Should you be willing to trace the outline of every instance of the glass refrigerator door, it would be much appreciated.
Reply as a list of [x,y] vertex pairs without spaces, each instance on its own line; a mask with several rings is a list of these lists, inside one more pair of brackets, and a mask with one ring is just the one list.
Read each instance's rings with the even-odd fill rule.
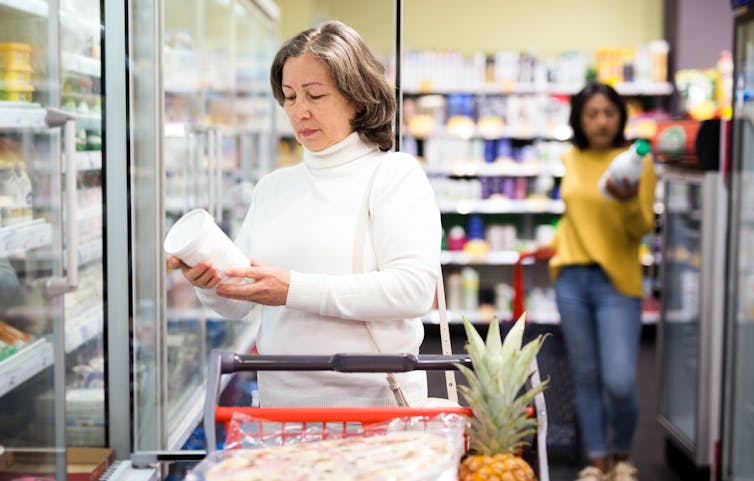
[[661,273],[663,295],[660,326],[659,420],[671,439],[698,467],[711,466],[715,459],[715,446],[719,439],[720,384],[722,348],[723,287],[717,280],[722,278],[724,261],[724,220],[726,213],[725,189],[718,172],[693,172],[668,168],[663,176],[665,187],[663,230],[663,259]]
[[665,216],[663,224],[664,244],[662,282],[663,302],[661,320],[661,386],[659,415],[664,426],[694,452],[697,436],[697,402],[699,361],[700,289],[702,230],[701,220],[702,204],[702,187],[700,182],[669,178],[665,182]]
[[67,184],[75,189],[77,210],[66,229],[75,229],[75,239],[66,244],[66,251],[73,250],[72,262],[76,262],[78,271],[78,284],[74,291],[66,294],[64,298],[67,365],[67,418],[66,441],[69,446],[92,448],[105,447],[106,443],[103,334],[104,330],[103,268],[102,130],[101,109],[102,101],[100,43],[101,27],[100,0],[62,0],[60,6],[61,109],[75,117],[75,172],[67,167],[71,164],[66,163],[66,175],[71,174],[74,182]]
[[751,370],[754,363],[754,245],[754,132],[754,11],[742,11],[735,20],[734,41],[735,76],[732,157],[730,180],[731,187],[729,225],[729,250],[727,277],[728,291],[726,313],[727,320],[725,393],[726,398],[723,440],[723,479],[733,481],[754,480],[754,457],[751,450],[754,445],[754,378]]
[[171,450],[189,446],[185,444],[200,422],[203,406],[208,354],[215,347],[246,353],[252,346],[256,325],[250,320],[225,320],[199,305],[193,288],[178,271],[169,270],[162,246],[167,231],[181,216],[193,209],[205,209],[232,239],[246,214],[255,180],[268,170],[264,162],[272,157],[273,133],[272,96],[265,79],[277,44],[277,6],[267,1],[233,0],[198,0],[188,3],[176,0],[157,1],[132,1],[129,35],[133,62],[141,67],[131,71],[132,97],[131,197],[131,228],[134,253],[131,269],[134,320],[133,341],[135,399],[135,450]]
[[[98,175],[92,167],[96,137],[77,135],[77,131],[100,132],[99,122],[82,114],[100,104],[95,85],[99,76],[99,63],[94,52],[99,44],[99,2],[49,2],[42,0],[0,0],[0,477],[43,476],[64,480],[67,462],[75,462],[81,451],[66,450],[66,446],[104,446],[104,394],[101,353],[102,313],[96,311],[93,298],[101,295],[101,268],[86,269],[102,251],[94,239],[101,236],[101,209],[95,210],[101,201],[93,190],[99,189]],[[90,91],[77,90],[67,81],[75,76],[88,85]],[[66,103],[75,96],[76,105],[61,105],[61,91],[67,94]],[[77,209],[77,205],[92,205],[92,212]],[[95,174],[76,173],[81,165]],[[92,148],[88,150],[78,149],[77,140]],[[77,185],[88,185],[93,191],[78,190]],[[79,123],[84,116],[90,123]]]

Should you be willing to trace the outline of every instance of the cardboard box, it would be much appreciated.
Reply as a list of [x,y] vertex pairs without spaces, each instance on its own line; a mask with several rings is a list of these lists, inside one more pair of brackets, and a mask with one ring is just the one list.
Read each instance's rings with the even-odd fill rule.
[[[21,453],[7,452],[0,457],[0,481],[9,481],[28,476],[53,480],[55,476],[55,457],[49,453]],[[114,450],[107,448],[67,448],[67,481],[98,481],[102,475],[114,460]]]

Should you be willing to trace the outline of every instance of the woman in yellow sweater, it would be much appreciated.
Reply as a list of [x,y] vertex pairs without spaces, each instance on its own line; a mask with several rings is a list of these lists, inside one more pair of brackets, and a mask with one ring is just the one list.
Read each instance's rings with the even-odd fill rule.
[[557,228],[553,243],[555,254],[550,262],[563,333],[574,379],[576,407],[582,436],[590,464],[579,473],[578,481],[630,481],[636,479],[636,469],[629,459],[631,444],[638,416],[636,368],[641,329],[642,274],[638,255],[639,245],[644,235],[652,230],[654,223],[653,208],[656,176],[650,155],[644,159],[643,171],[638,183],[608,181],[607,189],[614,199],[605,198],[599,191],[598,181],[615,156],[627,148],[624,133],[627,115],[622,98],[609,86],[595,83],[588,85],[572,99],[570,121],[573,132],[572,147],[563,157],[566,172],[561,185],[561,194],[567,209]]

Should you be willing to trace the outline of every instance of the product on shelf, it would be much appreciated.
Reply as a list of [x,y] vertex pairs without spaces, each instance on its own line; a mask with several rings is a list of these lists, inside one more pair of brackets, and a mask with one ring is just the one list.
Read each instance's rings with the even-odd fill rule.
[[469,266],[465,266],[461,271],[462,304],[462,309],[471,311],[479,309],[479,274],[477,270]]
[[21,102],[31,102],[34,89],[31,82],[31,78],[32,70],[30,58],[32,49],[31,45],[22,43],[0,43],[0,101]]
[[31,335],[18,329],[3,321],[0,321],[0,361],[14,354],[19,350],[30,343],[33,339]]

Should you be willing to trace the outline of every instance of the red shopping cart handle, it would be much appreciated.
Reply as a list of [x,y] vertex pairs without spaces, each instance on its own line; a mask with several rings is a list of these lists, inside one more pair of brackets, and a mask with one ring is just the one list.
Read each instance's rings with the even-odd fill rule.
[[555,251],[547,246],[543,248],[539,248],[533,251],[523,251],[519,253],[519,256],[514,266],[514,292],[512,312],[514,320],[518,319],[525,311],[525,294],[524,289],[523,260],[532,259],[541,261],[550,259],[554,255]]

